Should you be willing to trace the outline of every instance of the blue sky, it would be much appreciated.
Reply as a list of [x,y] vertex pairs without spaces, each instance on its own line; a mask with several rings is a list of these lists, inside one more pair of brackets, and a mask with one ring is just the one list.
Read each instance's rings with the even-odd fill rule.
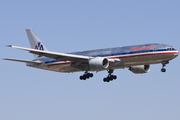
[[[168,63],[166,73],[160,73],[161,64],[151,65],[151,71],[146,74],[138,75],[134,74],[127,69],[115,70],[114,74],[118,76],[118,80],[108,83],[104,83],[102,79],[108,75],[106,71],[95,73],[93,78],[85,81],[80,81],[78,77],[84,73],[82,72],[66,74],[48,71],[27,67],[22,63],[5,61],[1,60],[0,65],[0,71],[1,75],[0,82],[0,120],[37,120],[41,119],[46,120],[52,119],[75,120],[79,120],[83,119],[90,120],[107,120],[111,119],[116,120],[157,120],[161,119],[166,120],[176,120],[180,119],[179,109],[180,107],[180,92],[179,70],[180,66],[179,62],[180,58],[178,57]],[[33,55],[25,51],[5,47],[5,45],[10,44],[26,47],[30,47],[25,30],[27,28],[32,28],[49,50],[59,52],[68,52],[104,48],[151,43],[162,43],[171,45],[180,51],[180,1],[176,0],[110,0],[96,0],[86,1],[82,0],[70,1],[62,1],[50,0],[40,1],[0,0],[0,27],[0,44],[1,58],[15,58],[33,60]]]

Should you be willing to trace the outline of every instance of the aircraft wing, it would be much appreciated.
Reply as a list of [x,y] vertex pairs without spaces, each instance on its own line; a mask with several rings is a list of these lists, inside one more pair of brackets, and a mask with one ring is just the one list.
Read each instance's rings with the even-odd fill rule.
[[31,53],[36,54],[40,56],[45,56],[51,58],[52,58],[64,61],[77,61],[82,60],[80,61],[84,60],[86,61],[90,59],[91,58],[93,57],[78,55],[69,54],[61,53],[46,51],[39,50],[33,49],[22,47],[15,46],[9,45],[6,46],[10,47],[15,48],[23,50],[28,51]]
[[26,60],[14,59],[5,58],[2,60],[7,60],[20,62],[28,63],[41,64],[43,62],[39,61],[32,61]]

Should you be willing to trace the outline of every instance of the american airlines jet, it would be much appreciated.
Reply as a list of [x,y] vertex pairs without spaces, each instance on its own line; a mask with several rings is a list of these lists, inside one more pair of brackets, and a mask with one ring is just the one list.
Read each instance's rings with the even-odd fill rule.
[[4,60],[8,60],[20,62],[24,62],[28,66],[52,71],[68,73],[75,72],[84,71],[84,75],[80,76],[80,80],[85,80],[91,77],[93,77],[92,71],[96,71],[96,72],[105,70],[108,71],[108,76],[103,79],[104,82],[109,82],[115,79],[117,79],[117,75],[113,75],[113,71],[116,69],[129,68],[129,70],[136,74],[141,74],[146,73],[150,71],[150,64],[157,64],[161,63],[162,67],[161,72],[165,72],[166,71],[165,66],[171,60],[178,56],[179,52],[174,48],[172,46],[161,44],[147,44],[130,46],[111,48],[94,50],[77,52],[67,53],[60,53],[48,51],[48,50],[45,46],[32,30],[33,29],[26,29],[27,35],[32,49],[28,48],[15,46],[11,45],[6,45],[9,47],[15,48],[23,50],[28,51],[33,54],[34,54],[34,60],[30,61],[31,60],[26,60],[14,59],[4,58]]

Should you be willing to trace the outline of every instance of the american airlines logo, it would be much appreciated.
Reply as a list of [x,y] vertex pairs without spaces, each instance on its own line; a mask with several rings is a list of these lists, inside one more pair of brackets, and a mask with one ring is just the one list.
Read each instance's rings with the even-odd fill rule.
[[154,49],[154,46],[145,46],[143,47],[131,47],[133,48],[129,51],[131,51],[144,50]]
[[39,43],[38,41],[38,45],[35,46],[35,49],[38,50],[44,50],[43,46],[40,41]]

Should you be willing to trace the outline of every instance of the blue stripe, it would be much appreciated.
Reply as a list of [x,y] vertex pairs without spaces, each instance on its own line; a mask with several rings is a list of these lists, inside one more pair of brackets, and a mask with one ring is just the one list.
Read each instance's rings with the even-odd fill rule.
[[166,51],[177,51],[175,50],[170,50],[164,49],[161,49],[157,50],[145,50],[135,51],[129,52],[119,53],[109,54],[105,54],[93,56],[91,57],[105,57],[112,56],[125,55],[130,55],[139,53],[152,52]]

